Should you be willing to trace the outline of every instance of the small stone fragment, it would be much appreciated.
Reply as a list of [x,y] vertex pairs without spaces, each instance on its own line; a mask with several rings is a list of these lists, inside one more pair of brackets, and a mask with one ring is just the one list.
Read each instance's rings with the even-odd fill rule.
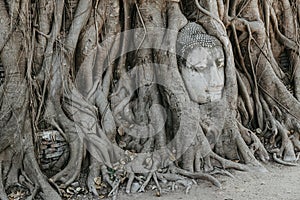
[[80,182],[74,182],[70,185],[75,188],[76,188],[80,186],[79,183]]
[[70,187],[68,187],[66,191],[67,191],[67,193],[72,195],[76,193],[75,192],[74,188]]
[[158,197],[162,196],[161,195],[161,194],[158,190],[156,193],[157,198]]
[[94,181],[96,185],[100,186],[102,181],[101,182],[101,177],[98,177],[94,178]]
[[131,189],[131,193],[136,193],[139,189],[141,186],[139,183],[135,182],[133,182],[132,185]]
[[78,193],[82,191],[82,188],[81,187],[77,187],[76,190],[77,194]]

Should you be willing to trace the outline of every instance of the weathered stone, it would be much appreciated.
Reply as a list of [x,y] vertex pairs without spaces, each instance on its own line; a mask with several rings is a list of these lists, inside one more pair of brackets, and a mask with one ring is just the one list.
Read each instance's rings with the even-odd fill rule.
[[[57,170],[58,169],[55,165],[58,160],[65,154],[69,153],[68,145],[65,140],[59,132],[55,130],[49,130],[47,131],[40,132],[38,133],[39,145],[39,153],[37,157],[39,158],[39,162],[41,167],[44,171],[55,169]],[[67,160],[65,160],[65,164],[67,161],[68,155],[63,157]]]

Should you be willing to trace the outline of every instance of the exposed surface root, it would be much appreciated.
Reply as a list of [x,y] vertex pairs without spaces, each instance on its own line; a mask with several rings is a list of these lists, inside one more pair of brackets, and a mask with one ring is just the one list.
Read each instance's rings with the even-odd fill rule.
[[278,158],[276,153],[273,153],[273,157],[274,161],[280,164],[288,166],[298,166],[298,164],[297,163],[293,163],[285,161],[281,160],[283,159]]
[[208,174],[197,172],[195,172],[195,173],[184,170],[176,167],[177,168],[172,169],[173,173],[177,173],[184,176],[194,179],[198,179],[205,180],[210,182],[214,185],[220,188],[221,187],[221,183],[215,178],[212,176]]
[[0,199],[4,200],[8,200],[8,197],[7,197],[3,183],[3,179],[4,181],[3,177],[2,172],[3,174],[2,161],[0,161]]
[[[26,199],[35,199],[38,195],[46,200],[60,199],[62,188],[67,189],[88,168],[88,175],[85,180],[89,191],[97,198],[101,189],[105,188],[109,197],[115,199],[124,182],[126,183],[126,193],[130,193],[138,180],[138,192],[144,192],[154,181],[158,197],[162,192],[162,183],[173,182],[172,188],[179,184],[184,186],[188,192],[196,179],[208,181],[219,188],[222,184],[212,175],[219,174],[234,177],[227,169],[246,171],[267,171],[254,156],[265,162],[269,160],[268,149],[276,163],[289,166],[296,166],[300,155],[300,131],[299,48],[299,42],[300,7],[295,0],[274,1],[242,0],[180,0],[160,1],[146,0],[135,1],[129,0],[74,0],[70,1],[48,0],[32,1],[18,0],[0,0],[0,69],[0,199],[7,200],[12,198],[6,194],[9,187],[22,184],[30,194]],[[190,21],[200,24],[206,33],[217,37],[223,45],[225,65],[224,72],[225,81],[222,97],[219,101],[202,104],[192,101],[182,75],[182,66],[178,65],[176,44],[178,33]],[[35,153],[36,132],[56,129],[69,144],[70,152],[67,163],[61,164],[64,168],[48,180],[39,167]],[[143,30],[142,35],[135,27]],[[46,150],[51,153],[54,148]]]
[[227,176],[233,178],[235,178],[230,172],[222,169],[216,168],[214,168],[213,171],[209,172],[210,175],[213,175],[218,174]]

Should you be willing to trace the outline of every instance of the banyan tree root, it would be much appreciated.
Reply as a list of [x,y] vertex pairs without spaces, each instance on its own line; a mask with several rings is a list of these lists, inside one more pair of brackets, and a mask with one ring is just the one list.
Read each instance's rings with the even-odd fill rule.
[[[190,179],[194,179],[205,180],[210,182],[217,187],[222,187],[219,181],[208,173],[196,172],[191,172],[181,169],[177,167],[169,160],[169,166],[162,168],[162,165],[160,155],[158,154],[144,153],[146,154],[137,154],[134,158],[130,157],[130,162],[126,163],[123,163],[124,165],[118,167],[120,177],[116,177],[116,180],[121,180],[124,173],[124,171],[128,179],[126,185],[126,192],[130,193],[132,185],[134,179],[141,180],[137,175],[142,173],[146,178],[143,183],[138,190],[138,192],[144,192],[146,187],[147,187],[152,179],[156,185],[157,191],[161,195],[162,189],[159,183],[159,180],[165,183],[169,181],[184,185],[186,188],[187,193],[193,183]],[[118,186],[113,187],[111,193],[111,194],[119,187],[119,183]]]
[[296,163],[288,162],[281,159],[277,157],[277,155],[274,151],[273,156],[274,161],[280,164],[288,166],[298,166],[298,164]]
[[[286,165],[295,166],[299,155],[294,152],[300,150],[299,139],[299,103],[284,84],[287,78],[292,77],[290,82],[298,83],[299,71],[296,67],[299,60],[298,35],[295,29],[299,24],[300,7],[289,5],[296,2],[286,0],[273,3],[255,0],[241,1],[202,0],[177,2],[177,0],[163,1],[142,0],[138,1],[90,0],[58,1],[8,1],[0,0],[0,16],[1,20],[0,41],[1,62],[4,67],[6,77],[0,91],[0,198],[5,200],[9,199],[5,193],[6,187],[19,182],[27,186],[32,194],[27,199],[34,199],[37,193],[45,199],[60,199],[60,189],[66,187],[78,178],[85,161],[89,167],[87,183],[90,192],[98,196],[95,178],[102,176],[103,182],[107,182],[111,188],[109,195],[115,198],[122,183],[127,179],[126,192],[130,192],[135,179],[141,181],[140,174],[146,177],[138,191],[143,192],[153,179],[159,194],[163,191],[159,181],[171,181],[185,186],[188,193],[194,179],[206,180],[220,188],[220,182],[211,175],[218,173],[233,176],[225,170],[231,168],[244,171],[263,169],[254,156],[255,154],[263,161],[267,161],[269,156],[263,145],[270,146],[274,161]],[[228,106],[224,106],[227,111],[220,127],[215,126],[219,120],[215,120],[210,126],[204,127],[199,116],[206,114],[191,102],[177,65],[176,54],[176,43],[177,33],[189,21],[201,22],[206,30],[222,40],[227,57],[225,94]],[[70,156],[65,168],[48,180],[39,168],[34,152],[34,133],[46,128],[57,129],[70,145]],[[293,66],[292,73],[285,77],[281,68],[279,54],[287,50]],[[131,28],[141,27],[144,31],[141,41],[137,44],[131,44],[131,34],[116,36],[123,30],[127,30]],[[168,115],[167,128],[162,125],[164,113],[160,108],[151,110],[151,106],[160,103],[164,104]],[[125,156],[124,149],[128,149],[139,154],[124,161]],[[155,35],[148,34],[153,27],[169,30]],[[114,39],[111,45],[104,48],[98,43],[109,38]],[[153,151],[169,147],[171,154],[164,152],[157,156]],[[138,65],[138,76],[131,77],[128,71]],[[243,123],[236,122],[235,115],[237,105]],[[131,56],[126,54],[127,47],[136,46]],[[175,130],[179,136],[171,145],[166,143],[174,137]],[[149,62],[158,63],[167,66],[154,68],[153,64],[146,66]],[[76,80],[75,73],[82,73],[84,81]],[[230,48],[229,33],[233,36],[233,52]],[[264,129],[263,134],[249,131],[248,126],[253,130]],[[281,9],[283,18],[277,18],[275,12]],[[134,131],[145,138],[132,138]],[[292,9],[298,9],[298,18],[292,15]],[[186,9],[187,4],[189,16],[181,12]],[[299,92],[296,84],[295,95],[298,99]],[[155,131],[159,133],[152,138],[148,137]],[[238,68],[237,83],[235,75],[236,68]],[[175,123],[181,120],[180,129]],[[140,38],[139,33],[134,33],[134,37]],[[150,46],[158,49],[142,49]],[[153,78],[149,83],[147,75]],[[155,86],[151,81],[159,81]],[[238,58],[234,64],[233,57]],[[119,82],[116,90],[115,82]],[[237,159],[235,163],[229,159]],[[213,134],[215,141],[210,139]]]
[[241,135],[246,143],[248,144],[246,145],[250,145],[250,149],[253,154],[257,153],[261,161],[265,162],[269,160],[269,156],[267,151],[260,140],[255,133],[254,133],[248,129],[244,127],[241,123],[237,122]]
[[[244,165],[227,160],[219,156],[212,152],[209,154],[205,160],[213,159],[219,163],[217,169],[215,166],[212,171],[208,172],[193,172],[185,170],[175,166],[174,161],[170,160],[166,161],[167,160],[162,161],[160,155],[164,155],[166,153],[160,152],[158,153],[130,154],[129,162],[122,165],[117,165],[117,171],[121,172],[119,173],[120,177],[116,178],[116,180],[121,180],[125,171],[125,175],[128,179],[126,185],[126,192],[130,193],[132,185],[134,179],[140,181],[140,178],[136,175],[140,174],[144,174],[145,178],[146,178],[143,183],[138,190],[138,192],[143,192],[152,179],[156,185],[157,190],[158,194],[161,194],[161,187],[158,181],[159,180],[163,182],[170,181],[175,183],[184,185],[186,188],[186,192],[188,192],[191,186],[194,184],[192,180],[204,180],[210,182],[217,187],[221,187],[220,182],[214,177],[210,174],[220,174],[232,177],[234,176],[230,173],[225,170],[231,168],[244,171],[248,171],[252,169]],[[118,189],[114,186],[111,194]],[[168,163],[167,167],[163,167],[163,163]]]

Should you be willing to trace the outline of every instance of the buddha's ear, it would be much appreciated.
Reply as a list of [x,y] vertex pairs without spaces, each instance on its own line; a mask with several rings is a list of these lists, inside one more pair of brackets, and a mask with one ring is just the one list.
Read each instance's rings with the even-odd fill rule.
[[176,57],[177,63],[178,68],[181,73],[181,70],[184,65],[185,67],[187,62],[186,58],[181,55],[177,55]]

